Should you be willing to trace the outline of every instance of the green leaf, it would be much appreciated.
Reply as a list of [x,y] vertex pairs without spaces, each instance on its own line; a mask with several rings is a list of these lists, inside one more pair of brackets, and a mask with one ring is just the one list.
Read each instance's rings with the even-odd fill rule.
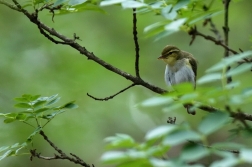
[[42,129],[43,128],[39,127],[31,134],[29,134],[31,135],[27,138],[26,143],[31,143],[35,135],[39,133]]
[[34,113],[39,113],[49,110],[51,108],[41,108],[39,109],[34,111]]
[[172,112],[177,110],[182,107],[182,104],[178,102],[175,102],[171,104],[167,107],[163,108],[163,111],[166,112]]
[[187,144],[185,148],[184,146],[184,149],[180,152],[182,153],[179,158],[185,161],[196,161],[210,154],[209,150],[205,147],[201,146],[197,144],[188,144],[188,146]]
[[143,7],[148,5],[146,4],[141,2],[130,0],[126,0],[128,1],[124,1],[121,3],[123,8],[138,8]]
[[64,105],[59,108],[61,109],[65,109],[63,108],[69,109],[73,109],[78,108],[78,105],[74,104],[75,101],[71,101],[73,102],[69,102]]
[[71,0],[67,3],[72,6],[79,5],[88,1],[89,0]]
[[235,165],[239,164],[239,159],[234,156],[230,157],[228,157],[218,161],[213,162],[210,166],[211,167],[235,167]]
[[33,96],[29,94],[23,94],[22,97],[28,99],[26,100],[30,101],[30,98]]
[[28,102],[30,101],[23,97],[18,97],[13,99],[20,102]]
[[252,163],[252,158],[251,160],[252,154],[252,149],[248,149],[244,148],[240,150],[240,154],[239,154],[241,159],[246,162],[248,163]]
[[129,158],[128,157],[123,151],[108,151],[110,152],[105,152],[101,157],[101,159],[104,163],[109,164],[121,163]]
[[146,150],[147,155],[150,156],[162,156],[169,151],[170,147],[171,146],[156,145],[155,145],[151,147]]
[[161,96],[163,97],[154,97],[146,100],[141,103],[141,105],[145,107],[156,106],[160,105],[167,104],[167,105],[174,101],[175,100],[171,97]]
[[230,83],[229,83],[223,87],[226,89],[230,89],[228,90],[233,89],[239,87],[241,84],[242,83],[238,81],[234,81]]
[[52,114],[42,115],[44,116],[39,116],[39,118],[47,119],[48,120],[52,119],[56,116],[66,111],[64,110],[59,110],[59,111],[51,113]]
[[4,151],[10,148],[10,146],[4,146],[0,147],[0,152]]
[[15,118],[6,118],[4,121],[4,123],[10,123],[16,120]]
[[214,73],[206,75],[205,75],[199,79],[198,78],[197,84],[202,84],[212,82],[218,80],[220,80],[222,78],[222,74],[220,73]]
[[167,21],[160,21],[162,22],[158,22],[150,25],[144,28],[144,32],[152,31],[160,27],[165,27],[163,26],[167,24]]
[[181,26],[186,22],[186,18],[182,18],[180,19],[179,19],[170,23],[170,24],[165,25],[165,27],[164,27],[166,31],[168,31],[175,32],[179,30],[180,26]]
[[69,0],[57,0],[53,5],[53,7],[55,7],[60,5],[68,1]]
[[12,155],[16,153],[15,152],[11,150],[6,151],[1,157],[0,155],[0,161],[3,159]]
[[175,19],[177,15],[177,11],[176,10],[172,10],[172,5],[169,5],[165,7],[161,10],[162,15],[166,18],[166,19],[171,20]]
[[188,141],[189,140],[200,140],[201,138],[201,136],[197,133],[193,131],[189,130],[178,130],[180,131],[176,131],[170,134],[166,137],[165,138],[162,143],[165,145],[170,145],[172,146],[180,144]]
[[175,96],[178,96],[194,92],[194,86],[190,83],[189,83],[185,82],[187,83],[181,83],[173,86],[173,88],[175,91],[173,92],[169,92],[168,95],[172,95],[171,94]]
[[252,66],[251,64],[248,64],[247,63],[243,64],[238,66],[239,67],[233,68],[232,69],[228,71],[226,75],[229,76],[233,76],[246,72],[250,71],[250,70]]
[[13,113],[15,112],[11,113],[7,113],[3,115],[7,118],[17,118],[15,117],[19,114],[17,113]]
[[45,3],[47,1],[45,0],[34,0],[33,3],[34,1],[34,5],[40,4],[41,3]]
[[150,162],[153,167],[174,167],[177,166],[170,161],[164,160],[164,159],[150,158]]
[[196,93],[189,93],[182,96],[179,100],[184,103],[185,102],[190,102],[200,96],[199,95],[199,94],[195,92]]
[[30,96],[30,101],[33,101],[38,99],[41,95],[35,95],[31,97]]
[[42,105],[48,102],[45,100],[40,100],[36,101],[33,105],[33,107],[37,107]]
[[177,10],[176,11],[184,7],[190,3],[190,0],[179,0],[176,4],[175,6],[174,4],[173,10]]
[[235,55],[233,55],[227,58],[222,59],[222,61],[221,61],[207,70],[205,71],[208,72],[213,72],[221,70],[226,67],[235,63],[236,63],[244,58],[246,58],[252,55],[252,51],[248,51]]
[[100,4],[100,6],[107,6],[116,4],[121,3],[125,1],[128,1],[126,0],[105,0],[107,1],[102,1]]
[[107,147],[108,148],[130,148],[134,146],[135,146],[136,143],[135,143],[134,139],[130,136],[126,134],[116,134],[116,136],[110,137],[105,138],[105,141],[110,143],[109,144]]
[[200,124],[198,128],[198,129],[202,134],[207,135],[211,134],[212,133],[225,125],[229,119],[229,114],[222,112],[213,112],[215,113],[211,113],[206,116]]
[[205,12],[205,11],[200,14],[197,14],[193,17],[188,20],[188,24],[190,25],[194,24],[199,21],[209,19],[207,18],[211,18],[218,15],[223,13],[225,11],[221,10],[222,11],[218,10],[213,10],[209,11]]
[[167,125],[165,126],[160,126],[148,132],[145,137],[146,140],[151,140],[163,137],[164,136],[177,129],[177,126],[171,125]]
[[16,117],[16,120],[22,121],[26,120],[27,116],[27,115],[23,113],[19,113]]
[[31,108],[31,105],[27,103],[19,103],[13,106],[16,106],[14,107],[21,108]]
[[45,105],[47,106],[57,103],[60,99],[60,97],[58,97],[53,99],[48,100],[50,99],[46,100],[49,102]]
[[219,143],[213,143],[211,146],[211,147],[216,148],[227,150],[232,150],[236,149],[240,150],[241,148],[245,148],[245,146],[241,144],[232,142],[223,142]]

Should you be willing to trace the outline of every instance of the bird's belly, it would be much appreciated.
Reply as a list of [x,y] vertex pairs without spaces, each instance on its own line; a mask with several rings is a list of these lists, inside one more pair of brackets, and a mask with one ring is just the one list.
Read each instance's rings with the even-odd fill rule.
[[172,68],[167,67],[165,74],[165,79],[166,83],[168,86],[171,85],[175,85],[181,83],[187,82],[191,82],[194,86],[195,84],[195,76],[191,68],[187,66],[183,66],[185,67],[182,67],[178,70],[170,69]]

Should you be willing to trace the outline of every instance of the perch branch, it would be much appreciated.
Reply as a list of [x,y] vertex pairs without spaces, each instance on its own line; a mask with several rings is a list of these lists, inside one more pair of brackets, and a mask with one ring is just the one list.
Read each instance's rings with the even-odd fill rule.
[[97,98],[87,93],[87,95],[95,100],[103,101],[107,101],[113,98],[121,93],[122,93],[128,89],[136,85],[137,84],[132,83],[134,84],[132,84],[129,86],[121,90],[115,94],[108,97],[102,98]]

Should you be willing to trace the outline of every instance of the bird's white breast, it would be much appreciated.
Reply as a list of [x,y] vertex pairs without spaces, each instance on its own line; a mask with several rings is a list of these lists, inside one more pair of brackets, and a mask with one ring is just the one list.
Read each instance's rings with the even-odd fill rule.
[[168,64],[166,65],[165,76],[165,81],[168,86],[170,86],[185,82],[191,82],[195,87],[195,75],[189,63],[188,59],[180,59],[182,60],[178,60],[173,66],[168,65]]

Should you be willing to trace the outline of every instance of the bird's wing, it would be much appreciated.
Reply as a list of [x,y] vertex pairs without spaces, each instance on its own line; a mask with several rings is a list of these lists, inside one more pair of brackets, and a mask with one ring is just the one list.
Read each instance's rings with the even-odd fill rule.
[[191,67],[194,73],[195,77],[195,81],[196,81],[197,71],[197,63],[196,59],[193,58],[195,57],[191,56],[193,55],[187,52],[183,51],[184,54],[187,59],[188,57],[189,62],[191,65]]
[[189,63],[191,64],[193,72],[194,72],[195,77],[195,81],[196,81],[197,71],[197,64],[196,60],[192,58],[193,59],[189,59]]

